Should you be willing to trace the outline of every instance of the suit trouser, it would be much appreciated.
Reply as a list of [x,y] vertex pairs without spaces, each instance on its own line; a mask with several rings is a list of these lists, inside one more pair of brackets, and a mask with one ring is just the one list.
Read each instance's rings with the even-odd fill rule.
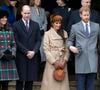
[[[8,81],[0,81],[0,90],[4,90],[8,90]],[[1,88],[2,88],[3,89],[1,89]]]
[[95,90],[95,85],[96,73],[89,73],[87,74],[76,74],[77,88],[77,90]]
[[32,90],[33,81],[18,81],[20,80],[16,81],[16,90],[23,90],[24,87],[24,90]]

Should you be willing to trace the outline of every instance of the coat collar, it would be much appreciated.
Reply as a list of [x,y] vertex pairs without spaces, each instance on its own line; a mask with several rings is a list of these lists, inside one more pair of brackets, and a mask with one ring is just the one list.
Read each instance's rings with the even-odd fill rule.
[[32,25],[35,25],[31,23],[33,22],[30,20],[29,21],[29,31],[27,32],[25,25],[22,19],[20,20],[20,24],[22,28],[22,30],[27,34],[25,35],[30,35],[32,32],[32,27],[35,27]]
[[[84,26],[83,26],[83,23],[81,21],[78,23],[78,25],[80,29],[79,30],[81,30],[81,32],[85,35],[85,32],[84,32]],[[93,27],[93,23],[91,21],[89,23],[90,23],[90,35],[89,36],[90,37],[92,35],[92,33],[94,33],[94,29],[93,29],[94,27]],[[85,37],[86,37],[86,36]]]
[[[51,28],[50,31],[50,33],[53,33],[51,35],[53,39],[62,39],[62,37],[58,34],[57,33],[54,29],[55,28]],[[68,37],[67,32],[63,30],[64,32],[64,38],[67,38]]]

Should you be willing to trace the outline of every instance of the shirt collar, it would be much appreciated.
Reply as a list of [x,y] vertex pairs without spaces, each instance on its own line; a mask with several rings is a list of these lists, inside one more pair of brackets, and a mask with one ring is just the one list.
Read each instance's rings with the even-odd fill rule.
[[[22,17],[22,20],[26,26],[26,22]],[[29,25],[29,21],[28,19],[28,23]]]
[[90,26],[90,22],[89,20],[86,24],[83,20],[82,22],[84,26],[85,26],[87,23],[89,27]]

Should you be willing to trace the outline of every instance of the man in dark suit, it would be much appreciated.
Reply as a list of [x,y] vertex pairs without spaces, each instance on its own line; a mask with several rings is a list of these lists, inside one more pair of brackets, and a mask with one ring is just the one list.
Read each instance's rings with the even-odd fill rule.
[[39,62],[37,58],[37,53],[39,50],[41,43],[40,31],[39,26],[38,24],[30,19],[31,17],[31,10],[29,6],[28,5],[24,5],[22,8],[21,12],[22,18],[22,19],[16,22],[15,22],[13,26],[15,39],[17,48],[15,49],[17,49],[16,54],[16,64],[19,76],[19,80],[16,83],[16,90],[23,90],[23,86],[24,86],[24,90],[32,90],[32,85],[33,81],[37,80],[38,76]]

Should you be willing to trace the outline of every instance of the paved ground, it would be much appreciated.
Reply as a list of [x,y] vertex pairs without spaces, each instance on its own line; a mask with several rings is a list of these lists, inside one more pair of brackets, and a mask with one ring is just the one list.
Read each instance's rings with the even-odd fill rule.
[[[40,87],[41,83],[39,82],[35,82],[33,85],[33,90],[40,90]],[[76,82],[74,81],[70,81],[70,90],[76,90]],[[10,82],[9,85],[9,90],[15,90],[15,82]],[[100,80],[96,81],[96,86],[95,90],[100,90],[100,81],[98,81]]]

